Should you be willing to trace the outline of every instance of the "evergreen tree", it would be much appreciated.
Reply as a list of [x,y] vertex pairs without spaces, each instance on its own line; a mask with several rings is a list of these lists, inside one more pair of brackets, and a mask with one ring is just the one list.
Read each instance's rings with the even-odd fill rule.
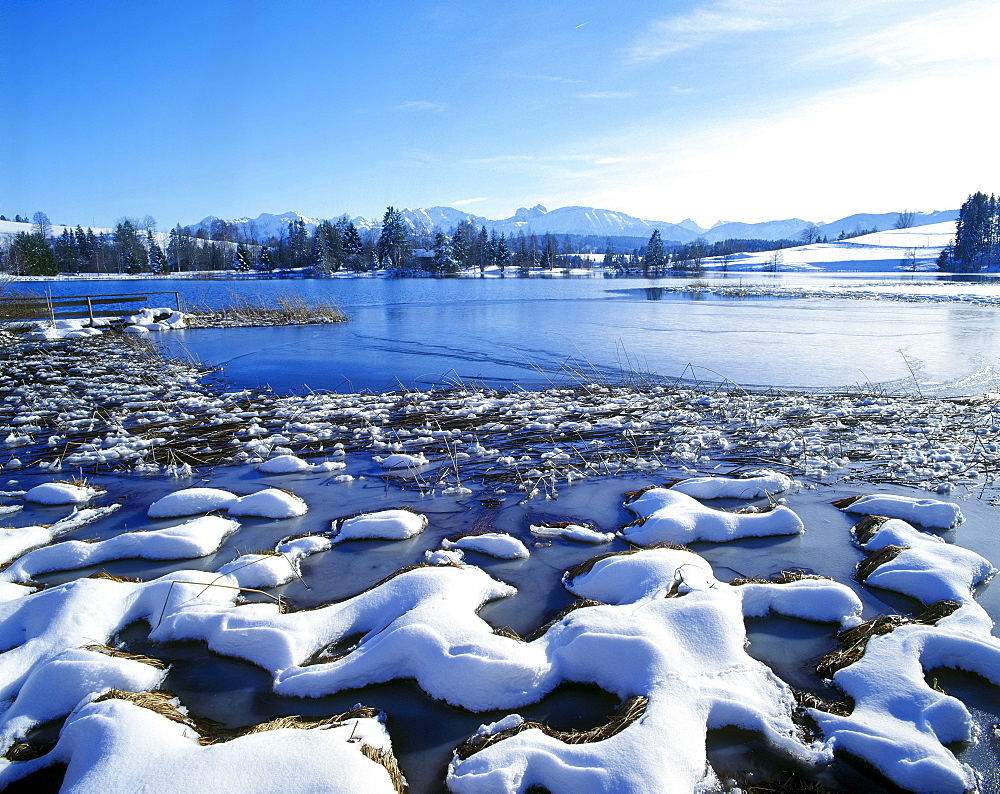
[[324,220],[317,227],[314,239],[314,265],[321,273],[328,273],[338,271],[343,263],[343,249],[340,231],[329,220]]
[[502,232],[498,237],[494,229],[491,244],[493,259],[493,263],[503,275],[507,266],[511,263],[511,253],[505,236]]
[[977,192],[969,197],[962,206],[956,224],[956,233],[952,255],[955,269],[961,272],[975,272],[996,265],[1000,259],[1000,218],[998,218],[998,202],[995,196]]
[[400,212],[391,206],[387,208],[383,220],[381,230],[376,247],[377,258],[381,266],[395,270],[401,270],[406,265],[410,250],[409,230]]
[[265,244],[260,247],[258,259],[258,269],[262,271],[271,272],[275,266],[275,260],[270,246]]
[[149,269],[151,273],[158,275],[166,274],[169,270],[167,258],[155,237],[153,232],[150,228],[147,232],[147,240],[146,245],[148,256]]
[[38,276],[51,276],[58,274],[58,266],[55,255],[43,235],[37,232],[16,232],[9,251],[11,269],[20,274]]
[[647,244],[646,250],[642,264],[644,275],[648,275],[660,273],[666,268],[667,260],[663,243],[658,229],[654,229]]
[[452,234],[451,241],[452,256],[458,269],[464,269],[468,267],[470,262],[470,226],[474,231],[474,226],[467,220],[463,220]]
[[117,272],[133,274],[144,270],[148,263],[148,255],[136,230],[130,219],[126,218],[118,222],[113,234],[115,259],[117,268]]
[[359,233],[351,220],[344,219],[338,222],[338,228],[341,240],[343,264],[349,269],[358,270],[362,268],[364,256],[364,245]]
[[454,258],[450,239],[443,231],[435,232],[433,247],[434,256],[433,257],[431,267],[436,274],[444,274],[457,272],[459,268]]

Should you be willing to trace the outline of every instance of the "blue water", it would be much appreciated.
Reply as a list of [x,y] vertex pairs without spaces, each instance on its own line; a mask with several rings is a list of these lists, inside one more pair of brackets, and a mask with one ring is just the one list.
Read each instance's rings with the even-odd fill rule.
[[[183,305],[224,303],[234,292],[258,296],[290,293],[339,303],[351,319],[342,325],[184,331],[163,334],[158,338],[174,355],[190,355],[205,364],[221,366],[233,386],[269,385],[282,393],[303,388],[349,391],[481,381],[489,385],[535,387],[577,378],[612,379],[636,372],[671,378],[791,388],[836,389],[878,383],[896,391],[959,394],[998,388],[1000,311],[961,304],[925,304],[829,299],[725,299],[664,293],[658,288],[679,282],[667,279],[357,279],[265,281],[195,281],[181,280],[56,282],[45,286],[57,295],[177,290]],[[804,274],[750,274],[753,278],[791,284],[811,281]],[[748,281],[748,274],[732,275],[730,282]],[[173,295],[158,298],[173,306]]]

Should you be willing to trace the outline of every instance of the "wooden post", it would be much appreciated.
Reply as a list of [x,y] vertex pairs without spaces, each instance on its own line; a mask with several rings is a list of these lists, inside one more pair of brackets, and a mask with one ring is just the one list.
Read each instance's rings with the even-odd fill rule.
[[52,301],[50,288],[46,288],[46,294],[51,324],[51,326],[54,330],[56,326],[56,321],[54,311],[54,307]]
[[181,305],[179,297],[179,293],[175,291],[174,293],[175,299],[176,310],[181,313]]
[[86,299],[88,309],[88,313],[90,321],[90,327],[94,328],[94,318],[92,301],[89,295]]

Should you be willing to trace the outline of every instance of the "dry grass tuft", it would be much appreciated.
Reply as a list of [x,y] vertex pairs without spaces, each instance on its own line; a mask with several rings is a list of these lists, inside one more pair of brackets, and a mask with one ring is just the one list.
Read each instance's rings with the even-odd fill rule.
[[516,631],[509,626],[505,626],[501,627],[493,628],[493,634],[522,642],[526,641]]
[[849,716],[853,710],[853,703],[846,701],[827,701],[811,693],[799,690],[793,688],[792,691],[797,705],[799,709],[813,709],[842,716]]
[[889,519],[882,516],[869,516],[860,521],[852,528],[852,532],[858,544],[864,545],[869,542],[878,531]]
[[598,742],[612,737],[642,717],[648,704],[648,698],[641,696],[633,696],[624,702],[616,711],[609,722],[595,728],[583,731],[558,731],[540,722],[526,721],[516,726],[496,733],[467,740],[456,748],[455,753],[459,759],[464,760],[496,743],[530,729],[539,729],[548,736],[568,744],[577,744]]
[[165,662],[159,659],[141,654],[134,654],[105,645],[98,644],[83,645],[81,649],[103,654],[110,657],[127,659],[145,664],[161,670],[166,669],[169,665]]
[[21,740],[13,743],[6,751],[2,757],[11,762],[23,762],[33,760],[42,756],[51,750],[54,745],[49,744],[45,745],[33,742],[29,740]]
[[391,751],[377,748],[362,742],[361,747],[361,752],[371,760],[381,765],[387,770],[395,790],[398,794],[402,794],[407,791],[407,785],[397,760]]
[[191,306],[185,313],[187,326],[191,328],[277,326],[286,325],[325,324],[347,322],[347,315],[335,304],[319,300],[309,301],[298,295],[282,295],[271,297],[272,303],[268,303],[264,296],[251,297],[233,290],[230,294],[227,304],[221,308],[199,305]]
[[857,495],[836,500],[831,502],[832,505],[842,510],[852,505],[863,497],[863,495]]
[[878,567],[887,563],[894,559],[901,553],[911,547],[896,545],[889,545],[869,554],[864,560],[860,562],[855,573],[855,578],[859,583],[864,583],[867,579]]
[[796,570],[792,571],[783,571],[770,577],[757,577],[737,578],[730,581],[729,584],[735,586],[739,586],[747,584],[786,584],[807,579],[828,579],[830,578],[807,573],[801,570]]
[[533,630],[523,638],[525,642],[531,642],[545,634],[551,627],[560,621],[573,611],[582,608],[602,605],[602,603],[597,601],[586,599],[579,599],[566,606],[561,610],[550,620],[541,626]]
[[142,579],[114,575],[103,569],[100,570],[86,577],[90,579],[106,580],[121,583],[142,583]]
[[854,663],[862,658],[868,642],[871,638],[889,633],[901,626],[916,623],[935,625],[937,621],[951,614],[961,606],[957,601],[943,600],[929,605],[911,617],[893,614],[881,616],[844,631],[838,635],[838,649],[822,657],[817,664],[817,673],[824,678],[831,678],[835,672]]

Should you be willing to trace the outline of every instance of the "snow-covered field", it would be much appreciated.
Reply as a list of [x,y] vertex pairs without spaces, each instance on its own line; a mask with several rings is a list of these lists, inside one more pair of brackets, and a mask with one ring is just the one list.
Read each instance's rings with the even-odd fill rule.
[[[593,383],[536,391],[499,392],[465,387],[426,393],[276,395],[219,388],[188,365],[161,360],[140,338],[4,339],[0,373],[0,509],[8,526],[0,529],[0,690],[1,784],[62,779],[66,788],[219,788],[218,769],[233,769],[230,789],[398,790],[397,758],[415,790],[688,791],[728,790],[775,781],[870,789],[885,782],[915,791],[991,790],[998,765],[980,699],[967,706],[929,681],[927,672],[956,667],[1000,685],[1000,641],[991,634],[1000,599],[976,587],[994,574],[999,424],[997,397],[929,399],[860,391],[825,395]],[[547,710],[570,687],[585,687],[585,703],[620,702],[620,709],[567,718]],[[780,637],[784,619],[809,627],[818,655],[785,640],[775,654],[760,634]],[[226,676],[247,676],[233,659],[255,671],[246,696],[269,707],[240,707]],[[191,681],[191,647],[200,666],[232,672]],[[386,682],[413,680],[418,691],[405,697]]]

